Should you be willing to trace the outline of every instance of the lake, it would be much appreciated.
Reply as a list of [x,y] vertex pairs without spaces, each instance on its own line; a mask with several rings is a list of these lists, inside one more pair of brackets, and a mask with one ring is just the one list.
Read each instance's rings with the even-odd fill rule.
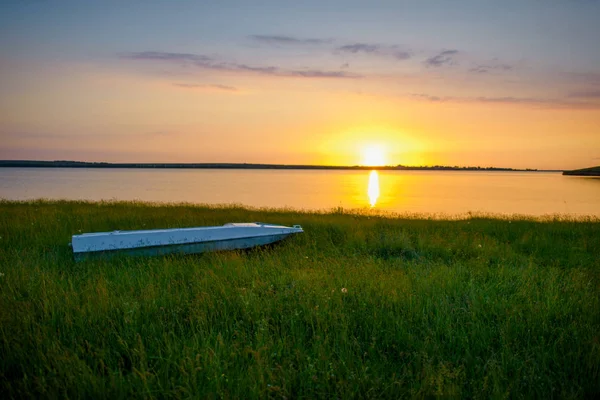
[[0,168],[0,198],[12,200],[38,199],[107,200],[136,200],[156,202],[185,202],[211,204],[237,204],[255,207],[291,208],[309,210],[325,210],[336,208],[431,214],[458,215],[470,212],[480,212],[498,214],[518,214],[536,216],[555,214],[578,216],[586,215],[600,217],[600,178],[564,176],[559,173],[539,172],[418,171],[280,170],[176,169]]

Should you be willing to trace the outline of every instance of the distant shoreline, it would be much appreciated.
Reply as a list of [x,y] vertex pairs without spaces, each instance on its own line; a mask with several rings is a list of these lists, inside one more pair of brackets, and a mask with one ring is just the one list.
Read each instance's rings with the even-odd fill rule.
[[580,176],[600,176],[600,166],[595,166],[597,167],[592,167],[588,168],[569,171],[565,171],[564,170],[563,175]]
[[9,160],[0,160],[0,168],[6,168],[10,167],[15,168],[118,168],[141,169],[247,169],[262,170],[266,169],[289,170],[398,170],[453,171],[499,171],[522,172],[563,172],[563,170],[518,169],[512,168],[468,166],[464,167],[458,166],[405,166],[401,165],[393,166],[345,166],[311,165],[265,164],[241,163],[118,163],[96,162],[64,161]]

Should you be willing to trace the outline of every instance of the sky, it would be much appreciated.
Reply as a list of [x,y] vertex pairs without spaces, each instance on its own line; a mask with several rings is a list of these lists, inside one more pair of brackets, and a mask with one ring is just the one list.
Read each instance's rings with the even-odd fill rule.
[[0,6],[0,159],[72,160],[118,162],[211,162],[352,165],[362,164],[486,166],[547,169],[574,169],[600,164],[600,0],[539,0],[303,1],[101,1],[3,0]]

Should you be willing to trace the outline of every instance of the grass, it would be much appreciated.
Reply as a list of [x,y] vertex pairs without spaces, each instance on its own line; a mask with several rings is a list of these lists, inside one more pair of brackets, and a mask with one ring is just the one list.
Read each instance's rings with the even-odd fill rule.
[[[474,217],[457,221],[345,214],[344,210],[322,213],[181,205],[155,205],[138,203],[34,202],[0,202],[0,392],[3,398],[37,397],[50,398],[391,398],[436,396],[470,398],[580,398],[600,395],[600,222],[596,219],[577,221],[562,218],[544,220]],[[259,221],[304,226],[305,233],[272,247],[248,251],[148,258],[123,257],[75,263],[68,245],[71,235],[81,232],[211,225],[239,221]]]

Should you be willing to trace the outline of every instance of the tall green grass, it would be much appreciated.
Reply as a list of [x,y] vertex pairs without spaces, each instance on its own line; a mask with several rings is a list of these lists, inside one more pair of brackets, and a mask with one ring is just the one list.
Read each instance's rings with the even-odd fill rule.
[[[183,205],[163,206],[137,203],[35,202],[4,202],[0,202],[0,393],[6,397],[135,398],[392,398],[442,396],[470,398],[578,398],[600,394],[600,225],[599,221],[545,220],[476,217],[451,221],[347,214],[342,211],[320,213]],[[120,257],[75,263],[68,245],[71,235],[83,232],[213,225],[238,221],[256,221],[302,225],[306,232],[272,247],[247,251],[149,258]]]

